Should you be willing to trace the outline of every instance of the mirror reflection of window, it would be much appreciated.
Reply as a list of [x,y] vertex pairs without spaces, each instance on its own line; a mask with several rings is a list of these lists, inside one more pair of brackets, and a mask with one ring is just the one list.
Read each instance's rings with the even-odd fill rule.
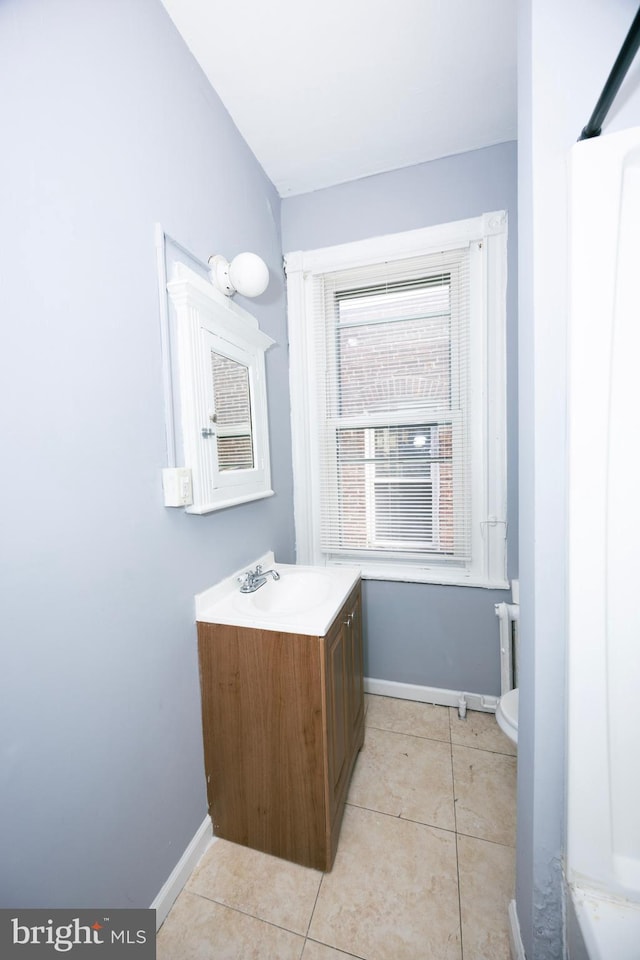
[[211,368],[215,409],[214,413],[217,439],[218,467],[219,471],[245,470],[253,469],[254,462],[249,375],[248,367],[211,350]]

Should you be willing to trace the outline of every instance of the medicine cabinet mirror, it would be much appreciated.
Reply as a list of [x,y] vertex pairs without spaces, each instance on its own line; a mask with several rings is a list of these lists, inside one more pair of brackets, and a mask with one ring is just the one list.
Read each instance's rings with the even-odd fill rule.
[[213,392],[212,407],[215,412],[210,417],[215,426],[218,466],[220,472],[232,470],[249,470],[254,468],[255,462],[253,446],[249,368],[244,364],[211,349],[211,380]]
[[260,330],[256,319],[213,287],[210,281],[182,263],[174,263],[166,288],[172,315],[169,327],[172,361],[172,376],[177,382],[175,419],[179,422],[184,457],[177,456],[191,472],[193,502],[185,507],[188,512],[201,514],[272,495],[270,476],[266,386],[265,381],[265,352],[274,341]]

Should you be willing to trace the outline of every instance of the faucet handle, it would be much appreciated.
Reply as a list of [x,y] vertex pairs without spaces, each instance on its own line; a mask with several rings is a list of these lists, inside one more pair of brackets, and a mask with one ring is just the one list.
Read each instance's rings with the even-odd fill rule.
[[255,573],[256,575],[260,575],[263,572],[262,565],[258,563],[255,569]]

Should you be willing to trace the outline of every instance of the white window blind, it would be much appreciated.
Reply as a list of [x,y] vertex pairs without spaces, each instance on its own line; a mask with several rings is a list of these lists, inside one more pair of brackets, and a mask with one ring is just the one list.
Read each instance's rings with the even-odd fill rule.
[[218,469],[222,471],[231,470],[250,470],[254,468],[254,456],[251,417],[250,386],[248,367],[215,351],[210,351],[213,396],[214,400],[217,443]]
[[441,562],[464,563],[471,557],[471,450],[469,432],[469,249],[465,248],[315,276],[312,305],[317,375],[317,420],[320,480],[320,545],[325,556],[419,561],[434,556]]

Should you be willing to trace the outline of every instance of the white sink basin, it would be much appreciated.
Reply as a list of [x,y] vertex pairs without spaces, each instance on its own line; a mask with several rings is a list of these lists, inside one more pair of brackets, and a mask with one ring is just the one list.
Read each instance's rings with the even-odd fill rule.
[[270,578],[267,583],[251,594],[238,596],[240,610],[250,605],[263,616],[276,616],[297,614],[320,605],[325,602],[329,595],[331,587],[331,578],[323,572],[308,571],[281,573],[279,581],[275,581]]
[[261,563],[263,570],[275,569],[281,577],[275,582],[270,576],[264,585],[252,594],[241,594],[237,579],[242,570],[198,595],[196,599],[196,620],[300,635],[323,636],[360,577],[360,570],[354,566],[320,567],[275,563],[273,552],[259,558],[244,570]]

